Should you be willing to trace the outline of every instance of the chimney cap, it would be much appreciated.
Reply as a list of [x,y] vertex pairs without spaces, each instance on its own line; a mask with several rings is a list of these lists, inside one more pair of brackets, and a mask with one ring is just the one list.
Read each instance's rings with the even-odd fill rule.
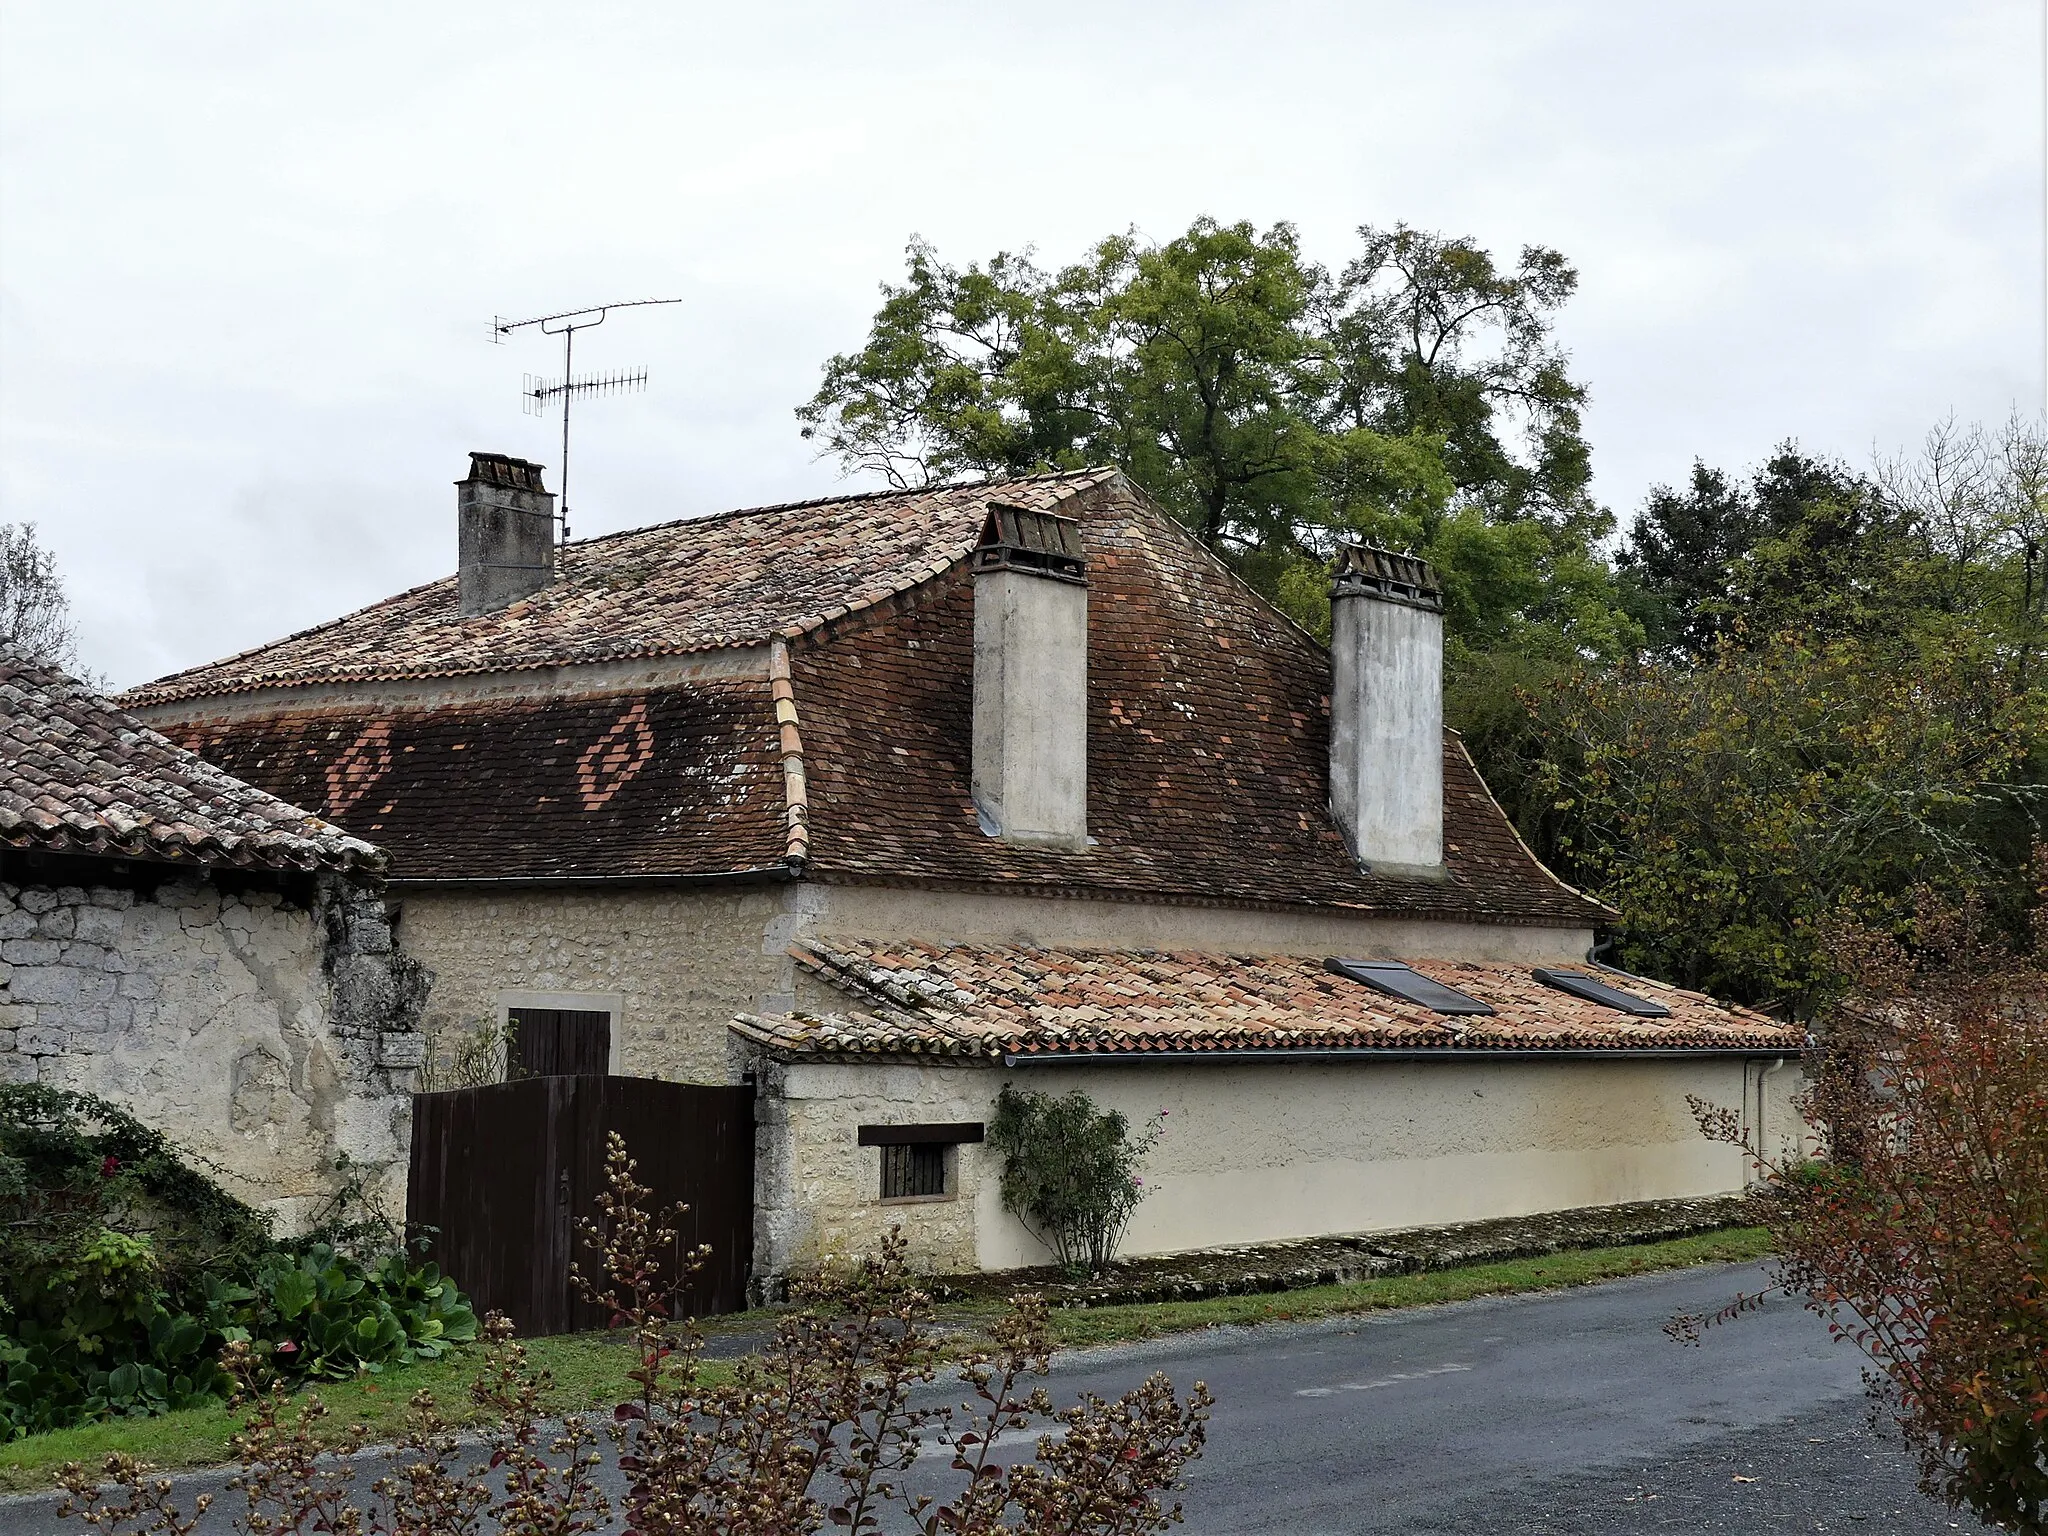
[[1334,572],[1332,596],[1371,595],[1440,610],[1442,606],[1442,585],[1432,566],[1421,558],[1362,543],[1349,542],[1340,544]]
[[994,501],[988,503],[987,514],[974,552],[973,567],[977,572],[1007,569],[1019,570],[1085,585],[1085,552],[1079,519]]
[[481,482],[505,488],[546,493],[543,479],[544,465],[497,453],[470,451],[471,464],[469,475],[458,484]]

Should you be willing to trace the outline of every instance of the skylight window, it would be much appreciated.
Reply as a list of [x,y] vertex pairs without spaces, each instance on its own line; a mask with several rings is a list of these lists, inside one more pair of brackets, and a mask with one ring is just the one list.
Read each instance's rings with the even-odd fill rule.
[[1535,979],[1543,984],[1584,1000],[1639,1017],[1670,1017],[1670,1010],[1663,1005],[1608,985],[1580,972],[1542,969],[1532,971]]
[[1331,958],[1326,961],[1326,969],[1384,994],[1425,1007],[1444,1015],[1492,1015],[1496,1012],[1490,1005],[1421,974],[1402,962]]

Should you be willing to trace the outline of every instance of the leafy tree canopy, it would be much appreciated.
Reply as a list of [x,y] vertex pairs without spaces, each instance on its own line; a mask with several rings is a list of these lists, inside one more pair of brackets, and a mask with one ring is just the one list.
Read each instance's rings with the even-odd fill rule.
[[77,634],[63,582],[53,556],[40,543],[34,523],[0,523],[0,643],[29,660],[64,669],[75,668],[77,661]]
[[1593,499],[1581,415],[1588,399],[1554,333],[1578,278],[1562,254],[1534,245],[1503,261],[1468,238],[1366,225],[1349,260],[1329,268],[1306,256],[1294,228],[1201,220],[1164,244],[1113,234],[1056,270],[1024,251],[957,267],[914,240],[903,282],[887,285],[864,346],[829,361],[818,393],[798,412],[805,434],[845,466],[905,487],[953,477],[1117,465],[1312,634],[1328,636],[1328,559],[1346,536],[1423,554],[1443,577],[1447,615],[1447,709],[1493,790],[1541,857],[1623,909],[1622,956],[1628,963],[1738,998],[1812,1011],[1836,983],[1814,935],[1829,913],[1896,919],[1917,879],[2017,930],[2027,899],[2022,873],[2048,805],[2048,702],[2039,660],[2048,632],[2048,440],[2032,422],[1992,432],[1941,425],[1917,453],[1861,472],[1787,442],[1743,476],[1697,463],[1684,487],[1654,490],[1610,559],[1612,520]]
[[1487,743],[1493,782],[1538,850],[1623,909],[1627,963],[1731,996],[1812,1011],[1841,983],[1818,942],[1824,922],[1844,914],[1878,924],[1902,920],[1920,884],[1945,901],[1977,904],[2007,933],[2020,931],[2031,894],[2025,871],[2048,814],[2048,698],[2037,659],[2048,624],[2041,555],[2048,528],[2048,435],[2017,419],[1996,433],[1939,426],[1918,451],[1862,475],[1786,444],[1744,481],[1696,463],[1687,491],[1656,490],[1633,525],[1621,569],[1652,642],[1636,662],[1580,665],[1522,688],[1525,712],[1497,711]]
[[904,282],[887,286],[863,349],[831,359],[817,395],[798,412],[805,434],[846,466],[907,487],[966,474],[1014,474],[1109,463],[1121,468],[1312,632],[1327,633],[1327,562],[1340,536],[1360,536],[1424,554],[1444,573],[1458,660],[1509,645],[1566,654],[1620,654],[1638,635],[1596,545],[1612,522],[1589,497],[1590,461],[1579,418],[1585,398],[1551,332],[1577,276],[1558,252],[1529,246],[1509,269],[1474,243],[1405,228],[1361,228],[1359,254],[1336,273],[1304,257],[1294,228],[1199,220],[1164,245],[1127,233],[1103,238],[1069,266],[1047,271],[1026,251],[956,268],[922,240],[911,243]]

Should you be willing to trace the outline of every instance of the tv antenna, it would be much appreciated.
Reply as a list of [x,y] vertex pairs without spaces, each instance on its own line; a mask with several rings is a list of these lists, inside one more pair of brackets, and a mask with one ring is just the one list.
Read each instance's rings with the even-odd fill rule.
[[649,373],[645,367],[576,377],[572,370],[574,334],[603,323],[612,309],[677,304],[681,299],[647,299],[617,303],[513,321],[493,316],[491,341],[501,345],[512,332],[535,326],[545,335],[561,335],[564,347],[562,376],[553,379],[530,374],[523,376],[522,405],[527,414],[542,415],[558,400],[562,409],[562,446],[558,519],[564,548],[569,538],[569,463],[571,404],[576,399],[643,390]]

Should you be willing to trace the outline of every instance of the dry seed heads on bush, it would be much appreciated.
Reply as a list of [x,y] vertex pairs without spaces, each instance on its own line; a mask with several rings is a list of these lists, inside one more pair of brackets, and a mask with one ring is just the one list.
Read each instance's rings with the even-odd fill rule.
[[[1199,1382],[1184,1402],[1162,1375],[1111,1401],[1092,1396],[1058,1412],[1041,1382],[1053,1349],[1043,1301],[1027,1296],[965,1352],[936,1329],[932,1301],[908,1273],[900,1232],[851,1269],[801,1285],[765,1348],[718,1380],[700,1368],[700,1337],[693,1321],[675,1317],[678,1290],[705,1252],[680,1249],[673,1213],[654,1213],[622,1141],[610,1137],[606,1189],[583,1233],[597,1260],[595,1276],[576,1269],[577,1287],[634,1341],[633,1393],[603,1426],[625,1484],[617,1513],[636,1536],[801,1536],[825,1530],[968,1536],[1051,1529],[1083,1536],[1138,1536],[1178,1522],[1181,1507],[1164,1503],[1204,1445],[1211,1395]],[[320,1458],[323,1409],[315,1397],[293,1411],[278,1389],[254,1397],[236,1451],[243,1468],[234,1485],[248,1502],[235,1527],[251,1534],[321,1530],[370,1536],[574,1536],[603,1529],[613,1510],[598,1482],[601,1434],[579,1415],[548,1424],[549,1385],[501,1317],[491,1319],[474,1400],[491,1422],[484,1461],[467,1467],[428,1393],[418,1395],[392,1470],[355,1503],[349,1464]],[[106,1533],[189,1536],[203,1502],[187,1517],[172,1504],[169,1485],[131,1457],[111,1457],[98,1477],[66,1467],[67,1511]],[[1010,1464],[997,1455],[998,1438],[1042,1429],[1034,1459]],[[906,1479],[920,1461],[951,1473],[945,1496],[915,1492]],[[967,1400],[953,1407],[930,1401],[942,1369],[955,1374]],[[338,1448],[359,1448],[360,1430],[342,1433]]]

